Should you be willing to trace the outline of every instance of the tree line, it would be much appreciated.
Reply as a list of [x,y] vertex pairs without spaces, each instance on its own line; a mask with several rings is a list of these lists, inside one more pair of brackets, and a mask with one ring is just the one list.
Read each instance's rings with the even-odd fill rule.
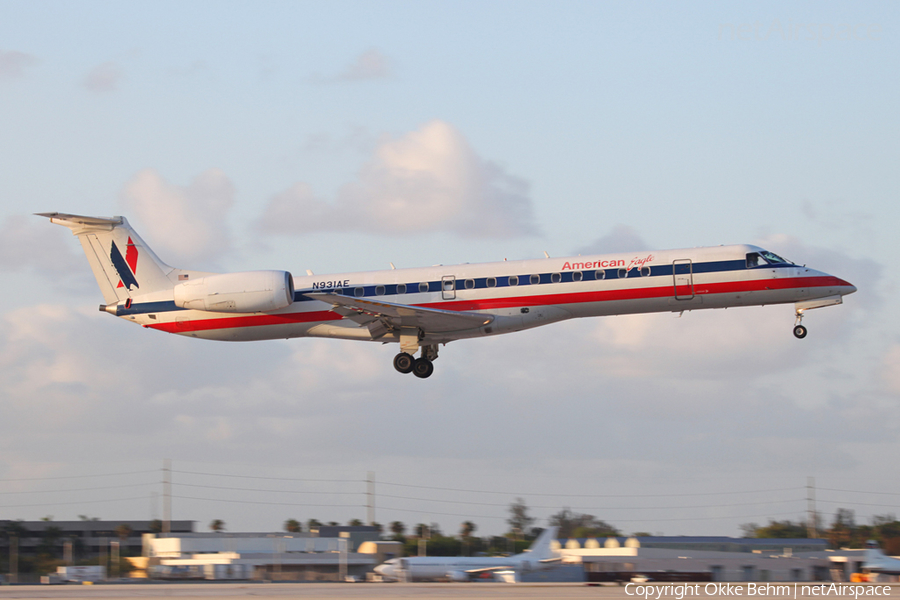
[[873,516],[869,525],[856,523],[854,510],[838,508],[829,526],[823,527],[824,520],[820,512],[814,515],[814,528],[800,518],[796,521],[786,520],[769,520],[768,525],[760,526],[755,523],[748,523],[741,525],[744,538],[807,538],[812,534],[827,540],[831,549],[848,548],[863,548],[868,540],[873,540],[879,542],[884,553],[890,555],[900,555],[900,522],[891,514]]

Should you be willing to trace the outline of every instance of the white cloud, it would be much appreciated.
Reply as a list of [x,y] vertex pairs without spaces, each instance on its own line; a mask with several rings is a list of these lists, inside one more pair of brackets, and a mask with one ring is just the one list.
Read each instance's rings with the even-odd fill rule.
[[885,386],[889,393],[900,398],[900,344],[893,344],[884,356],[881,374]]
[[462,135],[448,123],[436,119],[397,139],[387,139],[378,146],[372,159],[363,166],[356,181],[345,185],[332,203],[318,199],[309,184],[300,182],[273,197],[259,223],[261,230],[290,235],[313,231],[355,231],[379,234],[451,232],[465,238],[511,237],[538,233],[525,180],[507,174],[502,168],[477,156]]
[[614,226],[610,232],[584,247],[577,250],[575,252],[582,255],[627,252],[645,250],[650,247],[637,232],[635,229],[627,225],[619,224]]
[[149,231],[142,235],[164,262],[170,263],[184,260],[186,264],[172,266],[188,266],[187,262],[220,258],[230,248],[231,240],[226,223],[226,217],[234,202],[234,185],[220,169],[210,169],[199,175],[187,186],[180,186],[169,183],[154,169],[146,169],[139,172],[127,183],[122,192],[120,204],[130,212],[137,215]]
[[37,272],[57,278],[75,273],[81,276],[88,271],[82,267],[88,263],[81,260],[82,254],[76,239],[65,239],[72,236],[69,231],[51,224],[46,218],[29,215],[15,215],[7,217],[0,229],[0,270],[10,272],[25,269],[33,269]]
[[82,85],[89,91],[98,93],[115,91],[124,76],[121,66],[115,62],[110,61],[99,65],[86,74],[82,81]]
[[349,66],[338,77],[339,80],[348,81],[353,81],[388,78],[391,74],[390,63],[388,59],[376,49],[369,49],[358,56],[355,62]]
[[13,79],[23,77],[26,69],[32,67],[38,63],[37,58],[29,54],[17,51],[7,50],[9,51],[0,50],[0,80],[7,79]]
[[328,83],[351,82],[385,79],[392,77],[391,61],[386,56],[376,49],[372,48],[360,54],[356,59],[337,75],[331,76],[315,75],[310,79],[314,83]]

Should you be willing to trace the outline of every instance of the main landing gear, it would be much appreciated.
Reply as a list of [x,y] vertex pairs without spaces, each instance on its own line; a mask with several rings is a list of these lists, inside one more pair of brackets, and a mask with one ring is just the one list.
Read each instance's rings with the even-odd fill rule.
[[393,362],[395,368],[398,372],[406,374],[412,372],[415,376],[423,379],[431,376],[434,371],[433,360],[437,358],[437,345],[431,345],[422,347],[422,353],[421,357],[417,359],[411,354],[407,352],[402,352],[396,355]]

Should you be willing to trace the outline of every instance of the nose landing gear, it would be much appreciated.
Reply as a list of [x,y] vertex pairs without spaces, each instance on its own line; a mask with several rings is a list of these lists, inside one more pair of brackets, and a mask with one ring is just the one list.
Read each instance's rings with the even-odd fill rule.
[[796,318],[795,325],[793,331],[794,336],[798,339],[802,339],[806,337],[808,332],[807,328],[801,324],[803,316],[803,311],[799,308],[796,313]]

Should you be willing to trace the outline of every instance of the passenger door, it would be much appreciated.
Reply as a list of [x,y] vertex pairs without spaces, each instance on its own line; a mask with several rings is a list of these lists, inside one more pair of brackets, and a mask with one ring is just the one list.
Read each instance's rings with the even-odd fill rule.
[[676,300],[691,300],[694,296],[694,292],[692,266],[692,261],[689,259],[678,259],[673,262],[674,294]]

